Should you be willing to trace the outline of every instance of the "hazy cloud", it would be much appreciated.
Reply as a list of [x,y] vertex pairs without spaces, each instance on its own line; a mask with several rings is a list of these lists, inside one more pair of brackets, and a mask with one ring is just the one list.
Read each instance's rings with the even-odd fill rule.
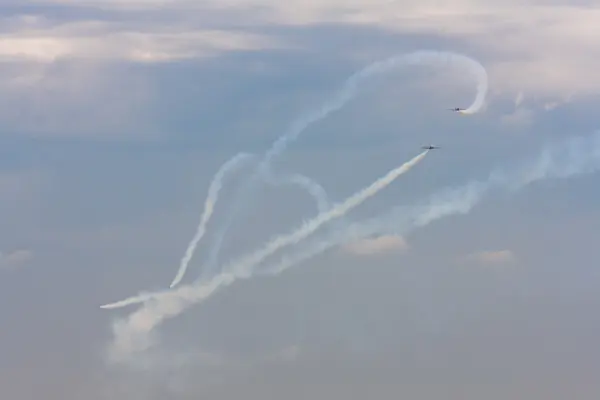
[[516,257],[511,250],[497,250],[495,251],[482,251],[473,253],[466,256],[465,259],[466,261],[480,264],[493,265],[497,265],[513,263],[516,261]]
[[0,252],[0,270],[10,270],[22,267],[28,263],[33,257],[33,252],[30,250],[26,250],[22,249],[20,250],[16,250],[8,253],[4,253]]
[[404,252],[409,248],[408,244],[403,237],[395,235],[384,235],[373,238],[370,238],[359,240],[345,244],[340,249],[345,252],[356,255],[363,256],[392,252]]

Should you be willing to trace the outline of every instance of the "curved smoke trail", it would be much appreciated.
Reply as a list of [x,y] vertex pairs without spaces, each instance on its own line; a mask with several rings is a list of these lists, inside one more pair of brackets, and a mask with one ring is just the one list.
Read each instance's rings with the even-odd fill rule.
[[426,50],[421,50],[415,52],[394,56],[390,58],[372,63],[348,78],[342,88],[334,98],[324,104],[319,108],[293,122],[289,130],[276,140],[264,157],[256,171],[240,188],[235,197],[232,209],[228,214],[222,227],[217,230],[215,242],[209,252],[208,264],[212,270],[216,264],[219,252],[228,230],[243,205],[248,205],[251,199],[250,192],[251,186],[256,183],[257,177],[269,174],[271,160],[284,151],[290,142],[298,138],[301,133],[312,124],[325,118],[331,113],[340,109],[355,96],[358,84],[370,77],[384,73],[403,66],[420,65],[438,66],[443,65],[453,65],[462,67],[474,77],[477,83],[477,92],[472,104],[460,113],[471,114],[478,112],[483,106],[488,89],[488,77],[485,68],[477,61],[465,55],[450,52]]
[[[318,215],[290,234],[278,236],[262,248],[232,264],[221,273],[205,285],[196,285],[182,286],[170,292],[160,294],[150,300],[145,296],[146,303],[139,310],[132,314],[125,323],[118,323],[115,327],[117,343],[115,357],[123,350],[137,350],[145,348],[151,344],[151,334],[154,327],[167,318],[176,316],[195,303],[204,300],[217,290],[232,283],[237,279],[251,277],[254,271],[254,267],[276,251],[284,246],[298,242],[316,231],[319,227],[327,222],[345,214],[382,190],[421,161],[428,154],[428,149],[402,165],[390,171],[367,187],[351,196],[342,203],[334,206],[326,212]],[[130,304],[137,299],[135,298],[103,306],[101,308],[116,308],[116,304]]]
[[[554,178],[565,178],[575,175],[594,172],[600,170],[600,131],[588,137],[576,138],[548,146],[533,162],[510,170],[493,172],[486,181],[474,181],[462,187],[447,189],[432,197],[422,205],[409,208],[399,208],[390,214],[370,220],[366,223],[353,225],[349,231],[345,232],[338,231],[330,237],[318,242],[313,247],[294,257],[289,257],[267,270],[270,275],[277,275],[293,265],[345,241],[384,232],[388,230],[405,233],[412,228],[422,227],[442,217],[454,214],[467,214],[492,189],[517,190],[534,182]],[[132,351],[144,349],[152,343],[151,338],[152,329],[165,318],[179,314],[185,307],[208,297],[218,289],[240,278],[250,278],[252,272],[239,267],[230,269],[237,274],[224,272],[205,285],[198,287],[188,286],[169,293],[157,293],[141,308],[124,321],[117,321],[114,326],[115,340],[112,349],[112,355],[118,360]]]
[[[315,181],[303,175],[298,174],[282,175],[276,176],[269,172],[265,177],[265,180],[272,185],[293,184],[305,189],[315,200],[317,204],[317,210],[319,214],[325,212],[330,208],[330,203],[325,189]],[[217,265],[217,257],[218,253],[213,250],[215,249],[219,249],[225,236],[223,235],[218,235],[213,249],[209,255],[198,281],[200,281],[214,277],[212,276]]]
[[[383,61],[374,63],[350,77],[341,91],[333,100],[314,112],[295,122],[287,133],[278,139],[266,155],[258,170],[242,189],[242,193],[247,190],[259,175],[266,175],[269,170],[269,164],[272,158],[284,150],[290,140],[294,139],[311,124],[325,117],[330,113],[340,108],[350,100],[355,94],[357,83],[373,75],[381,73],[398,66],[422,64],[437,65],[445,63],[465,66],[478,80],[477,95],[472,105],[466,109],[464,113],[474,113],[482,107],[487,91],[487,75],[484,68],[476,61],[459,54],[445,52],[427,51],[418,51],[410,54],[397,56]],[[232,213],[229,214],[230,219],[226,223],[224,228],[217,237],[218,244],[212,253],[217,254],[223,238],[236,212],[239,208],[239,204],[236,204]],[[236,199],[241,200],[239,194]]]
[[188,246],[182,259],[177,273],[170,285],[171,289],[181,281],[187,269],[187,267],[200,240],[203,236],[206,230],[206,226],[214,210],[214,206],[218,199],[218,195],[222,185],[222,180],[225,174],[239,167],[244,162],[249,160],[252,155],[244,153],[239,153],[223,164],[214,177],[210,184],[207,197],[205,201],[204,208],[196,233]]
[[[414,158],[398,167],[393,169],[370,185],[346,199],[343,203],[337,205],[324,212],[319,214],[295,231],[287,235],[281,235],[272,240],[262,248],[234,263],[228,268],[224,268],[224,270],[233,269],[237,272],[239,268],[249,271],[255,266],[266,258],[285,246],[298,242],[311,234],[324,224],[334,219],[342,216],[382,190],[403,174],[407,172],[425,157],[429,150],[425,150]],[[146,293],[117,302],[104,305],[101,308],[109,309],[120,308],[124,306],[146,301],[153,297],[147,293]],[[166,291],[158,292],[159,293],[172,293]]]
[[[206,232],[206,227],[214,211],[214,206],[218,199],[218,195],[222,185],[222,181],[225,175],[240,167],[242,163],[250,159],[252,155],[245,153],[239,153],[224,163],[219,169],[210,184],[208,194],[205,201],[203,213],[195,235],[188,246],[180,263],[180,266],[170,286],[172,288],[181,282],[183,278],[197,246],[199,242]],[[329,203],[326,192],[319,184],[304,176],[299,174],[295,174],[287,176],[281,176],[279,179],[271,178],[272,184],[280,184],[289,183],[298,185],[306,189],[316,200],[319,212],[323,212],[329,207]],[[210,272],[210,263],[203,271],[205,274]]]

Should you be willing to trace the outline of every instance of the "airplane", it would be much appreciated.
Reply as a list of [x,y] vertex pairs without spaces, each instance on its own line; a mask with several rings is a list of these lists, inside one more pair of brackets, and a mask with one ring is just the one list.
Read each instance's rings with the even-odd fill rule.
[[422,149],[432,150],[433,149],[439,149],[440,147],[430,145],[428,146],[422,146]]
[[465,110],[465,109],[457,107],[453,108],[446,109],[454,112],[462,113],[460,112]]

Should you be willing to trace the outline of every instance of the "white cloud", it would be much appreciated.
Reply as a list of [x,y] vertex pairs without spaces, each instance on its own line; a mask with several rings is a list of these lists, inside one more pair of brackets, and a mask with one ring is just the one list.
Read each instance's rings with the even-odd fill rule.
[[101,138],[144,135],[153,138],[157,135],[149,118],[152,112],[150,108],[155,97],[154,82],[143,75],[123,69],[123,63],[162,63],[194,58],[212,57],[228,51],[259,49],[276,46],[276,40],[256,34],[226,30],[193,28],[181,23],[166,23],[110,22],[94,20],[67,22],[54,21],[40,16],[16,16],[0,20],[0,26],[4,30],[0,42],[0,120],[6,130],[35,135],[92,135]]
[[29,250],[16,250],[9,253],[4,253],[0,252],[0,270],[6,270],[15,269],[23,266],[33,258],[33,252]]
[[361,256],[378,254],[396,251],[402,252],[407,250],[409,247],[405,239],[400,236],[392,235],[383,235],[378,237],[363,239],[347,243],[341,246],[342,251],[352,254]]
[[122,60],[145,63],[152,63],[213,56],[225,51],[258,49],[275,46],[274,40],[255,34],[221,30],[190,30],[174,27],[157,27],[159,31],[153,31],[151,25],[140,30],[130,30],[115,24],[93,21],[84,21],[76,23],[70,23],[47,29],[26,30],[18,31],[0,38],[0,60],[6,62],[24,60],[46,63],[66,58],[93,60]]
[[494,251],[483,251],[477,252],[470,254],[465,257],[465,261],[469,262],[473,262],[478,264],[495,265],[500,265],[512,263],[516,262],[516,256],[512,251],[508,250],[498,250]]
[[600,77],[595,73],[600,65],[599,50],[597,44],[600,40],[600,9],[573,5],[551,5],[546,2],[511,2],[470,1],[453,2],[443,6],[430,2],[396,1],[385,7],[374,7],[355,12],[354,16],[347,19],[363,23],[383,26],[392,31],[408,33],[413,32],[453,37],[462,40],[479,54],[487,67],[493,92],[513,95],[521,91],[532,93],[537,97],[548,97],[561,96],[573,91],[586,94],[594,93],[600,89]]
[[[81,134],[151,130],[151,125],[139,126],[153,93],[151,84],[130,73],[123,77],[105,64],[117,61],[139,63],[165,63],[184,59],[212,57],[229,51],[289,47],[275,36],[248,32],[234,27],[287,26],[309,26],[317,23],[354,24],[386,30],[393,34],[423,34],[452,39],[458,48],[482,61],[490,78],[490,95],[516,97],[519,106],[523,97],[550,110],[569,96],[594,94],[600,90],[600,48],[600,9],[566,2],[562,6],[543,0],[524,2],[512,0],[501,3],[489,0],[461,0],[449,3],[430,0],[292,0],[285,2],[270,0],[207,0],[201,3],[191,0],[87,0],[76,3],[78,8],[87,6],[111,11],[104,20],[93,19],[58,21],[38,15],[18,15],[0,19],[3,34],[0,41],[0,83],[2,90],[3,120],[28,122],[20,131]],[[340,57],[373,58],[365,53],[365,48],[340,48]],[[63,60],[82,61],[84,65],[62,71],[50,66]],[[65,0],[41,0],[34,4],[59,5],[67,8],[75,3]],[[531,117],[523,110],[506,122],[526,121]],[[32,104],[36,112],[23,118],[21,109]],[[50,95],[39,87],[49,86],[56,88]],[[81,87],[81,92],[73,93],[72,87]],[[92,105],[90,98],[98,98],[98,102]],[[78,120],[73,125],[69,118]]]
[[[459,39],[474,49],[485,60],[492,83],[492,90],[498,93],[509,93],[513,95],[521,91],[532,92],[540,96],[561,96],[568,92],[575,91],[586,94],[594,93],[600,89],[600,77],[595,73],[600,65],[599,50],[597,44],[600,40],[600,8],[574,5],[565,1],[563,5],[550,3],[544,0],[531,1],[526,4],[520,1],[465,0],[447,3],[437,1],[405,0],[337,0],[280,2],[273,0],[213,0],[206,3],[218,8],[239,8],[262,7],[263,12],[255,15],[259,22],[297,25],[317,23],[350,23],[385,28],[393,32],[431,34]],[[167,3],[157,1],[115,1],[109,3],[115,6],[156,7]],[[175,2],[176,7],[189,7],[192,2],[185,0]]]
[[3,79],[0,83],[0,125],[7,131],[36,135],[73,136],[92,135],[106,139],[121,136],[155,136],[149,118],[153,95],[153,84],[142,76],[130,76],[108,65],[91,62],[75,62],[48,64],[19,63],[0,64],[0,75]]

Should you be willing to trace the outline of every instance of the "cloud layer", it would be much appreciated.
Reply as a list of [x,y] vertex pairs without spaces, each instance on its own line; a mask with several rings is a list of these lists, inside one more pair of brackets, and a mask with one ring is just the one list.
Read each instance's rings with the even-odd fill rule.
[[[421,35],[453,41],[483,62],[490,74],[492,95],[501,98],[524,94],[523,110],[507,121],[529,121],[532,109],[540,111],[549,104],[561,104],[575,97],[594,95],[600,90],[600,79],[595,72],[600,66],[596,43],[600,40],[600,10],[584,5],[557,5],[542,1],[530,2],[526,5],[515,1],[498,4],[487,1],[463,1],[442,7],[437,2],[397,1],[331,0],[285,4],[269,0],[232,0],[225,2],[210,0],[201,4],[185,0],[171,2],[155,1],[86,1],[73,6],[72,2],[47,0],[33,3],[58,11],[45,14],[32,8],[14,11],[0,20],[3,35],[0,41],[0,103],[3,107],[0,116],[8,130],[31,134],[91,136],[95,138],[133,137],[154,138],[169,134],[158,129],[154,111],[163,95],[149,69],[187,62],[198,63],[230,53],[280,49],[308,52],[330,44],[311,41],[309,46],[304,38],[314,26],[359,28],[383,32],[391,38]],[[374,60],[375,54],[352,46],[352,41],[344,40],[335,44],[340,59],[360,60],[362,65]],[[399,51],[390,47],[388,55]]]
[[[311,24],[354,24],[385,29],[392,33],[436,35],[461,40],[489,63],[491,76],[500,83],[494,88],[499,92],[509,91],[513,93],[523,90],[536,96],[566,97],[572,92],[584,94],[595,93],[600,86],[600,81],[590,73],[598,68],[597,43],[600,38],[600,10],[588,5],[575,4],[565,5],[539,0],[526,3],[511,1],[500,4],[487,0],[465,0],[445,6],[433,1],[400,0],[356,1],[327,0],[316,2],[301,1],[283,4],[272,0],[232,0],[224,2],[213,0],[199,4],[185,0],[172,2],[127,0],[123,1],[97,2],[91,1],[82,4],[131,13],[173,11],[176,21],[165,22],[165,26],[180,27],[191,20],[185,13],[231,14],[228,23],[240,26],[255,26],[277,24],[281,26],[307,26]],[[148,37],[148,41],[160,42],[158,34],[155,39]],[[229,40],[217,42],[226,47]],[[49,3],[68,4],[59,1]],[[237,46],[245,46],[243,40]]]

